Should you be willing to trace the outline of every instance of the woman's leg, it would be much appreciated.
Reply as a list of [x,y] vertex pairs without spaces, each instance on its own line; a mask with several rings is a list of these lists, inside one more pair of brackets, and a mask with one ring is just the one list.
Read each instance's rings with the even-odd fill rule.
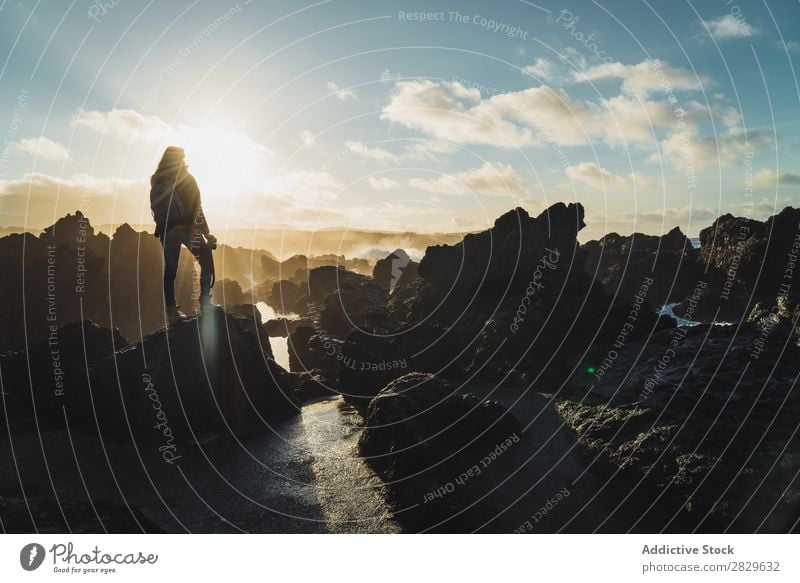
[[214,275],[213,271],[212,255],[212,251],[207,245],[203,245],[198,251],[196,255],[198,261],[201,269],[200,278],[200,301],[210,301],[212,283]]
[[177,274],[180,256],[181,243],[181,239],[177,236],[177,232],[173,229],[162,236],[162,244],[164,252],[164,264],[165,262],[163,283],[165,304],[167,308],[176,306],[175,289],[175,281]]

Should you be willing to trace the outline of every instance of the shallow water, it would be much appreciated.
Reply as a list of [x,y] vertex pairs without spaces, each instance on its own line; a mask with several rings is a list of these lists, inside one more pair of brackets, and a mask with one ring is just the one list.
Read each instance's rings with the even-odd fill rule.
[[344,403],[340,397],[306,405],[302,411],[302,423],[312,459],[312,468],[317,482],[317,497],[328,528],[331,532],[359,532],[382,533],[400,532],[385,497],[385,487],[383,483],[358,455],[357,442],[362,429],[360,418],[355,411]]
[[[270,343],[276,363],[288,371],[289,365],[288,338],[278,337],[270,337]],[[291,319],[298,316],[294,314],[277,314],[272,307],[263,302],[258,302],[256,306],[260,313],[263,322],[280,317]]]
[[674,308],[679,305],[679,301],[674,303],[666,304],[658,311],[658,315],[662,315],[669,316],[676,320],[677,326],[682,327],[692,327],[701,324],[701,322],[685,319],[678,316],[674,313]]
[[[664,315],[669,316],[676,320],[676,325],[680,327],[693,327],[702,324],[703,322],[681,318],[674,313],[674,307],[680,304],[678,303],[669,303],[671,304],[666,304],[658,311],[658,315]],[[718,326],[732,326],[736,324],[736,322],[722,321],[714,321],[711,325]]]
[[[8,480],[0,494],[24,509],[24,498],[35,497],[34,525],[21,510],[20,532],[53,531],[103,532],[106,526],[92,517],[90,502],[98,501],[115,506],[107,515],[132,520],[127,505],[137,508],[148,521],[164,532],[262,532],[266,533],[363,532],[399,532],[383,493],[383,484],[357,454],[356,444],[361,431],[360,419],[339,397],[306,405],[298,415],[264,429],[261,434],[238,440],[223,436],[193,444],[180,444],[179,459],[174,465],[164,463],[155,445],[147,444],[133,445],[107,437],[102,443],[92,436],[76,432],[54,431],[37,434],[34,427],[12,427],[13,442],[0,435],[0,475],[17,476],[20,481]],[[71,510],[67,527],[57,525],[58,502],[71,509],[82,503],[86,511]],[[50,517],[44,514],[42,499],[50,500]],[[24,493],[11,486],[24,484]]]

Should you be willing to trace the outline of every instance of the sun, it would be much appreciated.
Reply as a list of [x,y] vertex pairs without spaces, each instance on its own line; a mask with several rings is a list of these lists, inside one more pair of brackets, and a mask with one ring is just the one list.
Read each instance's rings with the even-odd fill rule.
[[231,201],[237,193],[253,187],[264,180],[267,174],[266,166],[269,155],[269,150],[240,131],[222,126],[198,128],[187,127],[181,128],[175,138],[175,142],[184,148],[190,171],[198,181],[205,206],[212,207],[220,207]]

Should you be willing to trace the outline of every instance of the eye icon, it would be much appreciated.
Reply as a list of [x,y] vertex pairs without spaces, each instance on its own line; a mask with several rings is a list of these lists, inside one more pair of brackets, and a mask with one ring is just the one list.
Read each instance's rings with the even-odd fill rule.
[[37,543],[29,543],[23,547],[20,553],[20,563],[23,569],[27,571],[33,571],[40,567],[45,558],[45,550],[43,546]]

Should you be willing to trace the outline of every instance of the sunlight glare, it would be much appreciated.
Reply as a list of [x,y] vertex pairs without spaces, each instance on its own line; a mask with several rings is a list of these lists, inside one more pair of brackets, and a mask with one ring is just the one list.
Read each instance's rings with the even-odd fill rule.
[[232,201],[234,196],[243,190],[254,187],[266,177],[266,160],[269,154],[268,149],[252,140],[241,132],[223,127],[207,127],[202,129],[188,128],[181,130],[174,140],[185,148],[187,161],[191,172],[197,180],[203,195],[204,203],[209,207],[215,206],[219,208]]

